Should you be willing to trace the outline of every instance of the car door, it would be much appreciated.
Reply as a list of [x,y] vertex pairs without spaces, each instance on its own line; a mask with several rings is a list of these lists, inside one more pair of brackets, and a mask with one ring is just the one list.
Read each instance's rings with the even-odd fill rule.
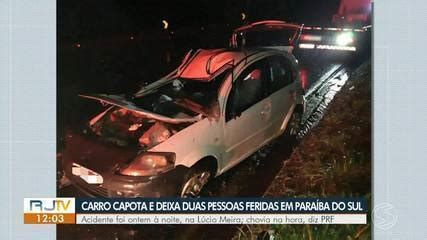
[[268,71],[270,75],[269,79],[270,81],[267,85],[268,93],[270,101],[271,99],[272,113],[271,119],[272,125],[267,134],[271,136],[275,136],[279,134],[282,129],[282,125],[287,115],[291,110],[296,101],[295,96],[296,86],[295,75],[297,74],[295,69],[293,69],[290,60],[285,57],[281,56],[274,56],[269,58],[269,64]]
[[237,164],[241,160],[247,157],[259,148],[265,142],[266,138],[265,132],[271,125],[270,119],[272,114],[272,104],[270,99],[266,97],[266,91],[265,84],[269,76],[268,69],[268,61],[265,59],[252,64],[242,71],[235,81],[229,94],[227,100],[225,112],[224,136],[225,152],[227,161],[223,164],[225,169]]

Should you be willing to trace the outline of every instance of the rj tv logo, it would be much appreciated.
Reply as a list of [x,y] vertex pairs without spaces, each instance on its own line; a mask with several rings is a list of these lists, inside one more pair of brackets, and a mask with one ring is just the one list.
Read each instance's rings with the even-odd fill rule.
[[24,213],[74,213],[75,211],[75,199],[73,198],[25,198],[24,201]]
[[59,211],[64,210],[62,211],[67,211],[67,210],[70,206],[71,200],[52,200],[51,204],[50,205],[52,206],[45,206],[41,200],[30,200],[30,211],[32,211],[35,209],[42,212]]

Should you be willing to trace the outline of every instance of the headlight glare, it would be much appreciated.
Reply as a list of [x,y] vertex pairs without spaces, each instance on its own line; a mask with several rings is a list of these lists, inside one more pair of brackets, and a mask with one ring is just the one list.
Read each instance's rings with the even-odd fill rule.
[[345,46],[353,42],[353,33],[349,32],[345,32],[340,34],[339,34],[336,39],[336,43],[340,46]]
[[156,175],[160,173],[165,172],[173,168],[175,160],[175,154],[171,153],[167,153],[147,152],[148,153],[143,153],[138,156],[127,166],[120,170],[120,174],[131,176],[151,176]]

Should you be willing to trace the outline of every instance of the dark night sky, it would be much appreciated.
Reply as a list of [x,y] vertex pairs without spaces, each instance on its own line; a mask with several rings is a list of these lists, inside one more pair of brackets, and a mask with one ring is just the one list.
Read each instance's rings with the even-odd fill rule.
[[220,27],[228,24],[233,28],[245,24],[240,18],[240,12],[246,12],[248,22],[265,19],[280,19],[293,22],[322,24],[329,21],[338,8],[339,0],[236,0],[201,0],[197,1],[181,0],[177,1],[129,0],[75,0],[71,1],[58,0],[58,33],[59,41],[74,41],[75,39],[98,38],[120,33],[139,32],[149,32],[161,30],[162,26],[161,20],[166,19],[170,24],[170,31],[177,31],[183,28],[189,29],[210,26]]

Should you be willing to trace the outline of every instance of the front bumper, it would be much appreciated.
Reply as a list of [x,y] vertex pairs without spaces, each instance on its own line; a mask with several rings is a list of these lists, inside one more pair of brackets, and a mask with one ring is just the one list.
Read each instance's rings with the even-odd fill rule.
[[[181,188],[184,176],[189,169],[182,166],[178,166],[168,172],[153,176],[146,177],[126,176],[118,174],[118,169],[134,158],[137,153],[136,149],[120,147],[100,141],[97,137],[89,134],[82,134],[69,131],[67,135],[66,142],[66,146],[62,160],[62,167],[63,173],[70,181],[70,183],[80,190],[85,195],[95,197],[152,197],[175,196]],[[79,176],[72,174],[73,163],[77,164],[101,175],[103,180],[101,184],[89,184]]]
[[84,195],[92,197],[108,197],[112,198],[117,197],[170,197],[177,196],[179,193],[183,183],[183,179],[189,168],[179,166],[168,172],[156,176],[148,177],[141,177],[125,176],[113,174],[103,175],[104,183],[102,184],[89,184],[78,176],[72,175],[71,171],[65,171],[65,177],[69,179],[72,185],[74,186]]

